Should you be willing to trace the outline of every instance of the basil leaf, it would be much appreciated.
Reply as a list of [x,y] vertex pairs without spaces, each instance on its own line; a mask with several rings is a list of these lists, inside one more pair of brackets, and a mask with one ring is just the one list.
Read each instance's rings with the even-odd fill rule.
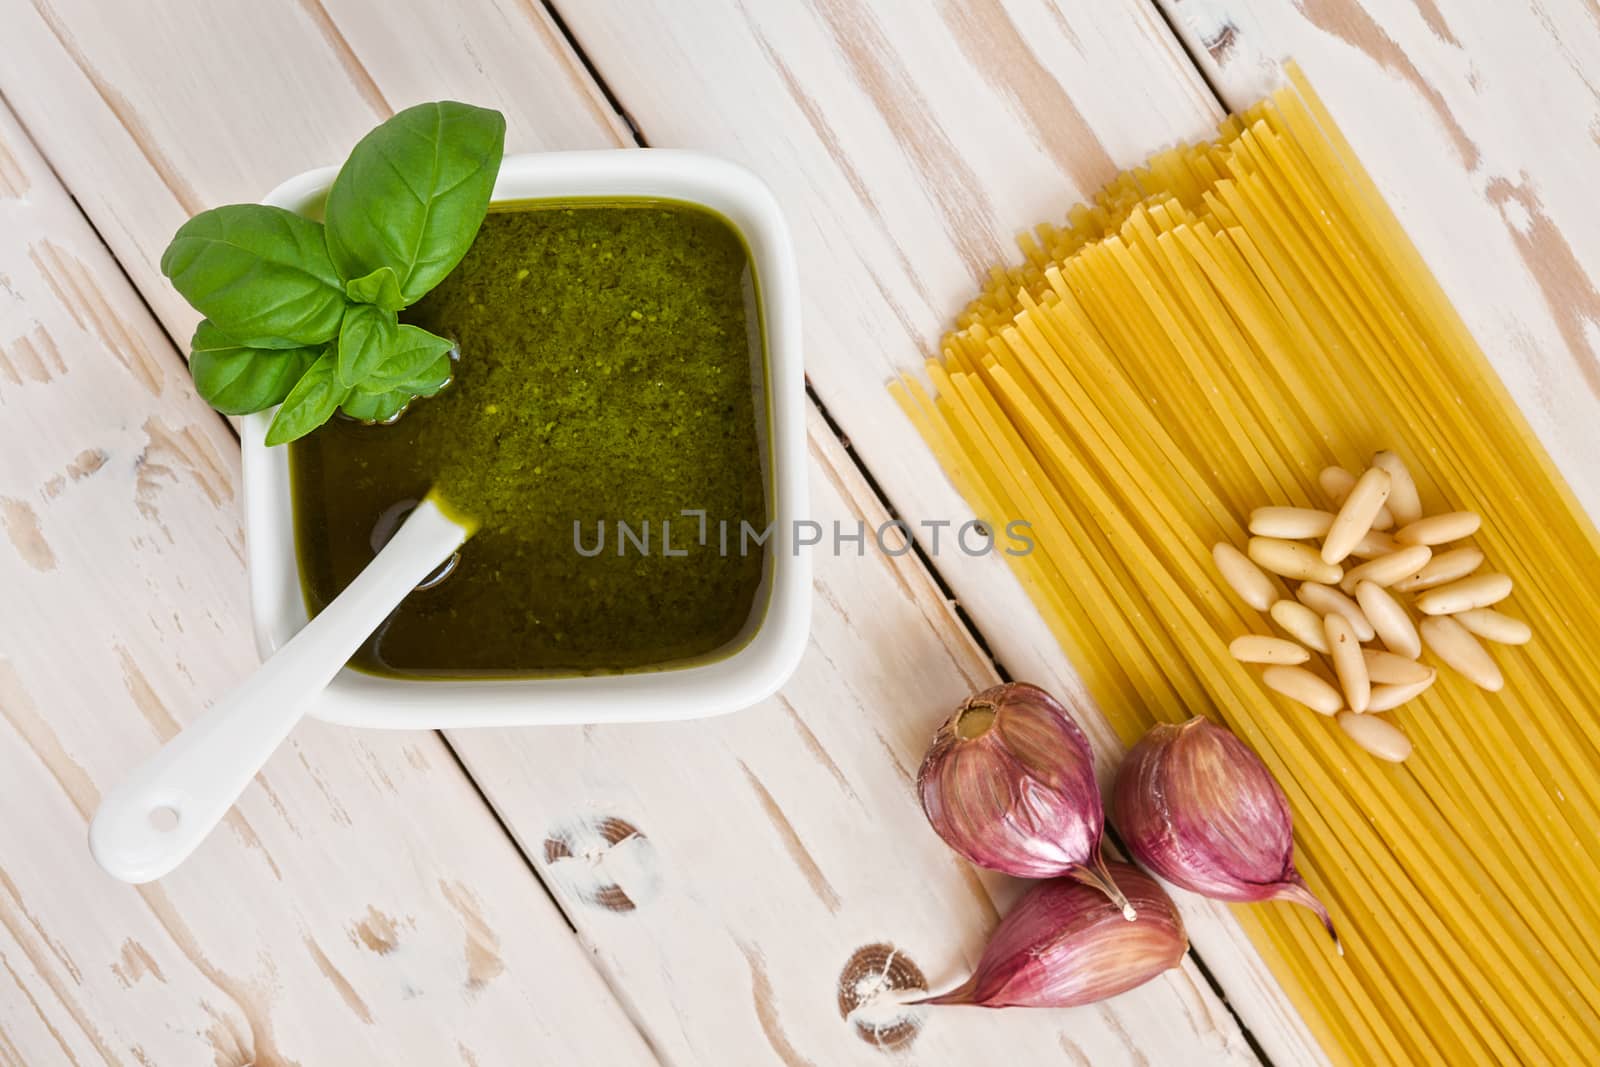
[[384,265],[394,269],[403,301],[409,305],[437,285],[464,256],[483,221],[503,154],[505,121],[499,112],[450,101],[422,104],[400,112],[373,130],[356,145],[330,188],[325,211],[328,252],[342,279],[364,278]]
[[269,446],[288,442],[303,436],[324,423],[338,408],[351,390],[339,383],[336,370],[337,358],[333,349],[329,346],[303,375],[287,396],[268,429],[264,442]]
[[162,256],[161,269],[188,302],[236,342],[247,347],[294,347],[325,342],[335,335],[346,304],[343,285],[327,251],[321,224],[283,209],[261,205],[227,205],[198,214],[180,228]]
[[371,393],[355,390],[340,404],[340,410],[351,417],[368,423],[387,423],[398,417],[417,396],[404,388],[377,393]]
[[439,356],[429,365],[410,379],[390,389],[372,390],[364,386],[353,390],[341,405],[341,410],[352,417],[370,422],[390,422],[404,412],[415,399],[434,396],[446,386],[452,378],[453,364],[448,354]]
[[191,340],[191,352],[209,349],[218,350],[229,348],[246,347],[218,327],[208,319],[203,319],[197,326]]
[[360,278],[350,280],[345,286],[346,296],[353,302],[371,304],[390,311],[397,311],[406,306],[399,289],[398,279],[392,267],[383,266]]
[[[252,338],[251,344],[246,344],[209,320],[202,320],[197,330],[197,339],[203,329],[209,339],[215,342],[207,347],[246,347],[268,350],[286,350],[307,347],[300,342],[285,338],[268,336]],[[321,344],[310,346],[320,351]]]
[[441,356],[447,356],[454,346],[452,341],[411,325],[400,325],[380,364],[356,383],[358,389],[372,393],[380,393],[403,385],[432,367]]
[[318,349],[267,350],[242,347],[223,336],[204,320],[197,329],[191,345],[190,369],[198,394],[218,411],[230,415],[243,415],[261,411],[280,403],[321,353]]
[[395,313],[367,304],[351,305],[342,323],[337,344],[337,379],[346,388],[352,387],[367,378],[378,368],[394,345],[399,333]]
[[453,378],[454,363],[448,355],[439,357],[425,369],[404,383],[400,387],[420,397],[432,397],[442,390]]

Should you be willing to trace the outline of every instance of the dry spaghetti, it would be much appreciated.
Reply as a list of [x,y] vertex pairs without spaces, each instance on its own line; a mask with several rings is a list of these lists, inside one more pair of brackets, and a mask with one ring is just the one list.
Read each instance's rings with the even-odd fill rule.
[[[996,272],[928,366],[933,391],[909,377],[890,388],[980,517],[1031,519],[1038,547],[1012,564],[1109,719],[1130,745],[1155,721],[1180,722],[1198,711],[1227,724],[1264,758],[1292,800],[1302,872],[1334,913],[1349,954],[1342,960],[1299,909],[1247,906],[1238,915],[1332,1057],[1348,1063],[1585,1062],[1600,1043],[1600,895],[1600,664],[1585,643],[1600,627],[1600,540],[1318,99],[1292,67],[1293,87],[1222,123],[1217,140],[1162,152],[1053,224],[1021,239],[1026,262]],[[1476,539],[1492,570],[1511,576],[1537,642],[1498,651],[1505,689],[1490,694],[1451,672],[1391,714],[1417,747],[1399,766],[1365,759],[1348,735],[1274,697],[1228,650],[1232,637],[1273,634],[1267,619],[1231,593],[1212,562],[1211,545],[1245,545],[1249,512],[1263,501],[1307,510],[1324,507],[1318,472],[1333,464],[1355,470],[1393,441],[1411,461],[1418,499],[1398,505],[1410,515],[1473,511],[1484,518]],[[1255,598],[1280,602],[1287,592],[1274,577]],[[1505,630],[1508,622],[1473,615],[1473,624]]]

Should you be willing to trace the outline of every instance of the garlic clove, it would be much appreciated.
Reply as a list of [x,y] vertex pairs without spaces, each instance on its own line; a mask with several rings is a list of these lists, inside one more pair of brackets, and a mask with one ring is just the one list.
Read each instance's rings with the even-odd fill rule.
[[1130,864],[1115,861],[1105,864],[1106,874],[1139,912],[1136,921],[1128,922],[1105,894],[1073,880],[1055,879],[1035,885],[1000,922],[971,977],[954,990],[915,1003],[984,1006],[1068,1007],[1096,1002],[1134,988],[1180,964],[1189,944],[1183,924],[1170,898],[1154,879]]
[[1105,814],[1088,741],[1062,705],[1041,688],[1022,682],[993,687],[969,698],[939,729],[918,773],[918,791],[932,828],[955,850],[975,864],[1019,877],[1044,878],[1068,875],[1101,890],[1124,911],[1132,910],[1104,869],[1101,853]]
[[1289,900],[1313,909],[1338,944],[1331,917],[1294,867],[1292,821],[1286,796],[1260,757],[1230,732],[1198,716],[1180,725],[1158,724],[1132,748],[1119,770],[1113,793],[1115,821],[1125,847],[1139,862],[1169,882],[1209,898],[1237,902]]

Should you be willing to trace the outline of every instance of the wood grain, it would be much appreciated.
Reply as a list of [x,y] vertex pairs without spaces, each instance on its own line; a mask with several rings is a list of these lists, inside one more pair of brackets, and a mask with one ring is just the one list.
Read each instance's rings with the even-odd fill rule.
[[[945,604],[917,557],[870,552],[818,557],[814,630],[802,668],[781,696],[735,716],[692,724],[548,732],[538,748],[491,734],[456,734],[451,739],[549,879],[608,974],[648,1019],[675,1019],[674,1031],[656,1036],[669,1058],[686,1062],[872,1062],[880,1047],[907,1047],[918,1062],[982,1062],[996,1050],[1037,1061],[1056,1058],[1065,1033],[1098,1062],[1251,1062],[1236,1024],[1189,968],[1108,1004],[1061,1013],[898,1010],[867,969],[851,963],[866,946],[886,946],[878,956],[937,990],[961,980],[1021,884],[973,871],[928,830],[909,779],[935,726],[964,695],[993,681],[992,667]],[[876,529],[890,520],[819,417],[812,416],[813,512],[818,522]],[[626,836],[573,830],[566,805],[581,796],[591,816],[622,821]],[[732,1004],[713,1018],[704,1002],[721,990]]]
[[1526,4],[1316,0],[1290,5],[1264,0],[1161,0],[1230,106],[1246,103],[1277,84],[1277,63],[1286,56],[1298,59],[1590,515],[1600,515],[1600,209],[1592,177],[1600,168],[1600,21],[1590,0],[1534,0]]
[[[356,138],[393,110],[430,98],[469,96],[484,104],[509,104],[509,142],[524,150],[613,146],[625,127],[602,103],[571,95],[576,59],[558,47],[560,35],[537,5],[504,2],[463,23],[451,5],[412,3],[404,19],[384,17],[363,0],[306,0],[269,4],[230,0],[211,4],[167,3],[109,19],[93,0],[4,0],[6,69],[0,77],[8,99],[80,202],[114,255],[135,278],[158,278],[157,260],[171,234],[190,214],[219,203],[257,200],[287,176],[343,158]],[[197,318],[170,286],[140,286],[171,335],[186,341]],[[359,40],[343,28],[353,17],[361,23]]]
[[[892,373],[919,366],[992,263],[1016,258],[1011,237],[1045,218],[1057,218],[1114,173],[1164,145],[1205,134],[1222,111],[1154,7],[1133,1],[1071,6],[1034,2],[928,5],[924,18],[897,18],[894,5],[825,0],[803,5],[755,5],[703,0],[686,13],[593,1],[558,5],[565,22],[652,145],[702,148],[743,162],[771,183],[795,229],[806,293],[807,368],[814,387],[900,515],[910,520],[966,520],[971,515],[882,387]],[[940,556],[939,571],[1009,673],[1088,703],[1073,671],[1002,559]],[[1185,898],[1192,939],[1241,1018],[1277,1062],[1316,1062],[1321,1054],[1225,907]],[[1097,714],[1086,721],[1106,781],[1121,750]],[[711,71],[706,77],[659,79],[652,56],[676,56],[675,68]]]
[[[863,945],[902,944],[887,960],[913,959],[932,983],[952,984],[969,965],[1014,886],[977,876],[928,833],[909,789],[910,770],[944,709],[991,674],[913,556],[890,562],[876,555],[840,563],[817,583],[828,618],[805,669],[781,701],[723,722],[645,729],[458,735],[452,738],[529,854],[542,859],[544,872],[657,1046],[672,1060],[739,1062],[798,1057],[831,1063],[873,1057],[892,1038],[939,1057],[983,1058],[1002,1048],[1042,1058],[1070,1045],[1103,1062],[1159,1062],[1190,1054],[1215,1063],[1252,1060],[1226,1010],[1188,969],[1114,1004],[1062,1015],[1001,1016],[959,1011],[908,1021],[870,984],[851,990],[864,1004],[841,1016],[835,1004],[840,977]],[[620,126],[537,8],[505,6],[469,20],[443,16],[416,40],[395,40],[394,21],[353,3],[299,12],[230,12],[217,40],[196,40],[169,22],[135,23],[57,1],[56,8],[23,14],[7,68],[55,87],[51,97],[22,96],[56,166],[75,186],[174,335],[184,337],[194,317],[172,297],[151,266],[184,205],[172,195],[164,219],[134,211],[157,187],[194,189],[207,202],[256,193],[288,170],[337,157],[381,100],[388,105],[445,92],[504,107],[513,114],[511,148],[618,143]],[[946,143],[913,160],[912,188],[940,186],[906,206],[888,184],[879,195],[907,232],[940,231],[936,261],[953,288],[1003,241],[989,217],[966,233],[955,229],[945,214],[1011,173],[1005,159],[983,159],[948,181],[938,175],[966,151],[942,133]],[[111,42],[132,32],[174,61],[185,79],[227,81],[233,101],[319,94],[314,129],[295,118],[242,131],[223,100],[195,100],[134,69]],[[820,421],[812,435],[827,482],[822,515],[848,521],[877,504]],[[239,33],[271,41],[286,53],[324,56],[289,75],[264,62],[219,60]],[[850,49],[867,14],[841,5],[829,11],[831,48]],[[878,73],[871,37],[851,58],[857,77],[895,89],[904,72]],[[120,188],[97,183],[98,154],[142,173]],[[880,123],[914,122],[925,101],[888,96]],[[476,63],[447,62],[421,38],[456,42]],[[913,290],[921,284],[910,251],[886,248]],[[880,372],[863,363],[855,379],[875,394]],[[962,50],[948,37],[941,57],[962,66]],[[975,79],[1003,77],[1003,62],[993,60]],[[1163,58],[1175,55],[1170,39],[1157,37]],[[958,109],[961,99],[946,95],[936,106]],[[808,56],[785,50],[800,70]],[[141,115],[136,131],[118,116]],[[1202,908],[1195,924],[1217,922]]]
[[[9,111],[0,105],[0,169],[19,196],[0,200],[0,348],[0,529],[0,796],[0,1064],[288,1064],[459,1061],[463,1042],[490,1063],[530,1055],[573,1063],[590,1053],[618,1063],[650,1062],[651,1054],[449,751],[435,734],[357,734],[312,724],[299,731],[188,865],[156,886],[121,886],[93,866],[85,844],[86,824],[104,790],[253,665],[237,513],[238,448],[224,421],[192,394],[182,361]],[[381,913],[385,940],[378,952],[366,936]]]
[[[732,6],[708,1],[690,5],[563,4],[562,15],[651,143],[701,146],[745,161],[774,184],[796,229],[806,278],[811,381],[903,515],[962,518],[964,510],[878,388],[891,371],[917,361],[1014,230],[1057,214],[1100,179],[1164,143],[1202,133],[1219,110],[1152,8],[1129,2],[1079,9],[1026,1],[937,7],[916,20],[861,2]],[[900,631],[883,628],[887,590],[919,589],[896,563],[884,574],[818,580],[826,617],[844,620],[782,701],[723,724],[654,731],[591,731],[539,740],[489,735],[457,741],[612,972],[677,1056],[724,1049],[799,1062],[854,1027],[807,1014],[815,975],[783,954],[817,931],[859,922],[860,947],[893,939],[935,983],[942,971],[922,942],[851,917],[863,890],[857,852],[817,845],[842,828],[857,850],[881,843],[879,808],[905,802],[906,780],[937,710],[986,671],[948,664],[903,693]],[[1232,105],[1249,102],[1260,59],[1293,53],[1307,66],[1583,499],[1594,508],[1600,476],[1593,403],[1598,225],[1584,177],[1594,171],[1596,21],[1578,0],[1522,6],[1309,0],[1297,7],[1240,0],[1169,0],[1168,7]],[[331,159],[383,109],[450,92],[509,108],[516,147],[617,143],[624,132],[536,6],[493,5],[468,17],[430,5],[417,35],[353,2],[265,10],[241,5],[201,18],[180,7],[135,26],[77,4],[19,6],[1,87],[18,100],[55,161],[174,334],[193,320],[156,279],[150,264],[187,203],[256,196],[282,173]],[[1073,692],[1070,670],[998,560],[939,560],[942,572],[1010,672]],[[1197,905],[1190,929],[1234,1004],[1277,1060],[1314,1056],[1223,912]],[[995,895],[965,869],[940,874],[934,851],[899,850],[895,874],[960,880],[933,895],[991,921]],[[690,928],[739,942],[679,983],[665,977],[691,941],[669,936],[694,906]],[[1055,1043],[1055,1054],[1119,1057],[1114,1014]],[[733,981],[752,991],[751,1011],[728,1023],[709,1016]],[[912,593],[922,642],[943,631],[937,596]],[[240,130],[241,99],[279,102],[284,116]],[[123,41],[137,39],[185,61],[155,72]],[[21,498],[15,526],[25,544],[40,525],[41,504]],[[962,1048],[967,1036],[936,1037],[937,1019],[917,1035],[915,1049]],[[559,751],[583,773],[530,785]],[[316,58],[281,72],[259,40]],[[19,383],[50,369],[5,347]],[[238,52],[225,77],[198,42]],[[832,912],[795,847],[841,904]],[[834,498],[851,502],[849,468],[841,465]],[[846,815],[814,799],[814,789],[836,791]],[[879,655],[855,659],[842,633]],[[27,95],[24,84],[50,84],[50,96]],[[703,889],[755,886],[749,897]],[[870,811],[873,828],[847,835]]]

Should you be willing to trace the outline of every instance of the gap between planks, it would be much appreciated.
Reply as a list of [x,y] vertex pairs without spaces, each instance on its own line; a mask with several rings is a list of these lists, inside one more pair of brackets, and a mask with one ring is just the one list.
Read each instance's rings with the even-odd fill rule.
[[[590,88],[611,112],[639,147],[649,147],[648,138],[616,95],[568,27],[553,0],[540,0],[540,4],[559,32]],[[534,857],[533,849],[520,841],[478,782],[444,731],[432,731],[450,752],[484,805],[579,939],[571,916],[553,891]],[[925,575],[937,589],[958,625],[1002,678],[1010,677],[994,655],[988,641],[956,599],[946,579],[914,538],[911,543]],[[808,382],[808,397],[879,506],[893,519],[899,515],[875,476]],[[1227,108],[1163,10],[1150,0],[1145,0],[1221,111]],[[1232,1015],[1255,1055],[1264,1063],[1270,1062],[1197,953],[1189,953],[1222,1005]],[[131,279],[121,261],[113,253],[95,222],[79,207],[79,213],[101,243],[148,313],[160,324],[143,291]],[[596,970],[653,1052],[660,1058],[626,993],[615,986],[602,968]],[[187,340],[174,337],[161,325],[177,352],[187,352]],[[41,151],[47,164],[69,195],[73,194],[52,161]],[[219,415],[236,438],[238,430],[231,420]],[[24,133],[38,146],[39,140],[24,126]]]
[[[571,30],[557,7],[557,0],[539,0],[587,77],[591,88],[630,130],[636,147],[651,147],[646,133],[621,101]],[[961,629],[1003,682],[1014,679],[994,653],[988,639],[960,603],[948,581],[915,537],[908,538],[917,561]],[[849,438],[806,376],[806,396],[877,503],[891,519],[900,519],[900,513]],[[1220,113],[1226,113],[1228,109],[1219,91],[1157,0],[1140,0],[1162,27]],[[1193,945],[1187,953],[1215,997],[1232,1018],[1251,1051],[1264,1067],[1271,1067],[1273,1061],[1243,1018],[1238,1014],[1218,980]],[[445,735],[444,741],[470,778],[470,770]],[[1119,852],[1127,853],[1109,824],[1106,832]],[[632,1016],[632,1006],[621,991],[613,990]],[[539,873],[529,851],[522,849],[530,867]],[[516,837],[502,819],[502,829],[516,842]],[[563,914],[571,925],[573,919],[563,908]],[[486,804],[494,805],[480,789]]]
[[[15,121],[60,188],[67,193],[79,217],[100,245],[145,313],[168,340],[187,371],[188,342],[174,337],[115,253],[94,219],[87,213],[33,132],[4,94],[0,92],[0,107],[8,108]],[[499,809],[494,805],[443,730],[427,731],[437,738],[481,803],[486,814],[505,838],[580,945],[589,953],[590,947],[579,933],[566,906],[552,890],[529,849],[511,830]],[[658,1063],[666,1063],[644,1024],[635,1005],[622,989],[617,988],[603,969],[596,967],[595,972],[638,1034],[641,1041]],[[235,420],[208,408],[237,442],[240,434]],[[579,57],[588,71],[587,60]]]
[[[1187,63],[1220,113],[1227,113],[1229,109],[1218,87],[1209,75],[1185,36],[1174,23],[1172,15],[1156,0],[1140,0],[1156,18]],[[1241,1034],[1251,1050],[1261,1063],[1269,1067],[1273,1062],[1253,1031],[1233,1007],[1226,992],[1202,956],[1190,946],[1189,956],[1213,993],[1237,1023]],[[1106,836],[1125,857],[1130,855],[1115,828],[1108,822],[1106,826]],[[963,622],[970,624],[963,614]]]
[[[57,185],[66,193],[83,224],[90,230],[128,288],[135,296],[144,312],[179,353],[188,353],[188,343],[174,338],[143,292],[133,279],[104,236],[96,222],[82,206],[74,192],[44,148],[43,143],[29,126],[21,111],[14,106],[4,92],[0,92],[0,106],[6,109],[45,166]],[[238,440],[238,431],[232,420],[213,409],[213,414],[224,422],[229,432]],[[182,354],[181,359],[187,369],[187,356]]]
[[[444,731],[431,731],[436,735],[499,829],[513,848],[579,943],[590,956],[593,965],[593,948],[580,932],[569,909],[560,896],[554,892],[534,858],[533,844],[525,842],[516,834],[502,812],[485,790]],[[654,1041],[642,1015],[626,988],[615,983],[607,969],[594,964],[594,971],[638,1034],[641,1041],[660,1065],[668,1062]]]

